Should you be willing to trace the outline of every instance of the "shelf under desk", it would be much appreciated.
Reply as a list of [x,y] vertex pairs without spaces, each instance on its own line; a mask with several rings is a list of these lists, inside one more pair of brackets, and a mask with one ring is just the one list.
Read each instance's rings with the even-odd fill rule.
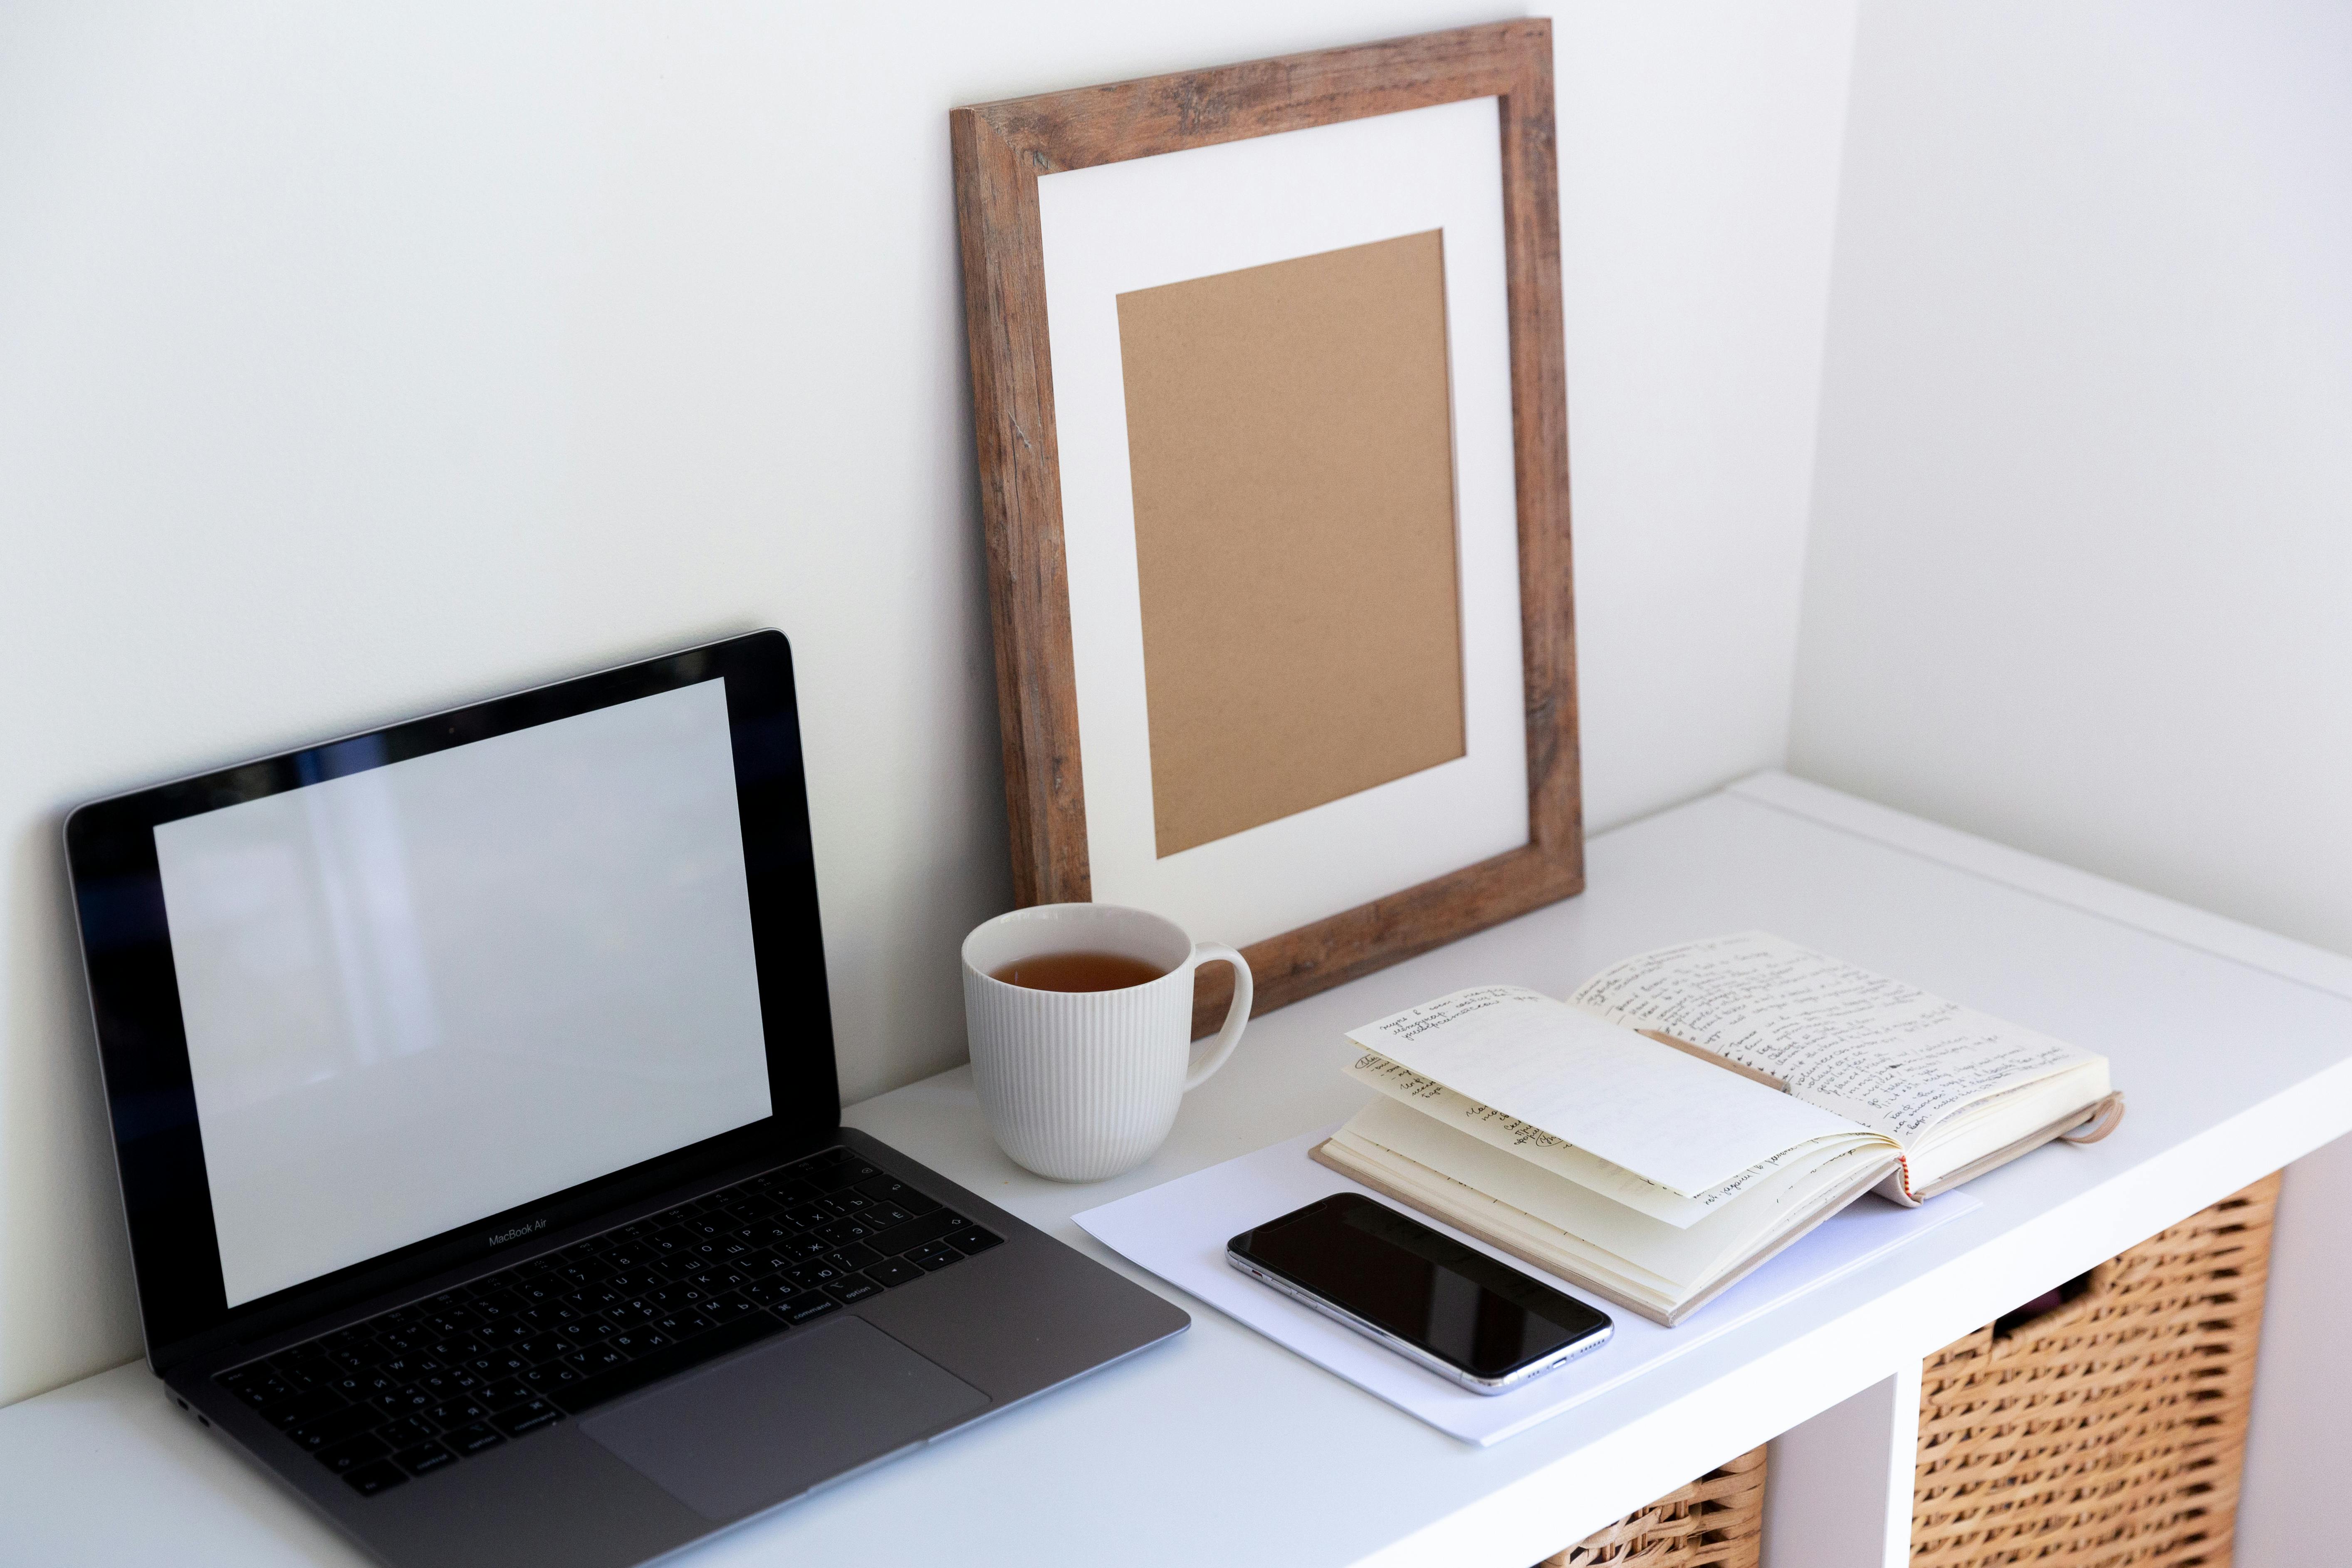
[[[1195,1324],[1178,1341],[696,1548],[676,1560],[705,1565],[904,1562],[1046,1565],[1526,1564],[1717,1463],[1890,1379],[1888,1505],[1907,1507],[1901,1394],[1924,1353],[2352,1128],[2352,962],[1787,778],[1769,773],[1591,840],[1587,894],[1256,1021],[1226,1069],[1188,1100],[1170,1142],[1144,1167],[1111,1182],[1068,1187],[1028,1175],[994,1149],[961,1068],[850,1108],[845,1118],[1188,1307]],[[1759,927],[2108,1055],[2131,1110],[2120,1131],[2093,1147],[2051,1147],[1969,1184],[1983,1208],[1520,1436],[1479,1451],[1438,1434],[1114,1258],[1069,1223],[1072,1213],[1348,1116],[1365,1097],[1342,1076],[1343,1028],[1466,984],[1507,981],[1560,994],[1610,960],[1685,937]],[[30,1561],[349,1564],[356,1557],[289,1498],[170,1409],[141,1363],[0,1410],[0,1557]]]

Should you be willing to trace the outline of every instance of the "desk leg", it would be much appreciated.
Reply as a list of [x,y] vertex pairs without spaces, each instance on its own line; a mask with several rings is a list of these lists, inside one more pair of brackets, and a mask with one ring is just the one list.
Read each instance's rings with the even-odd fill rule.
[[1902,1568],[1908,1563],[1921,1388],[1921,1366],[1914,1363],[1773,1439],[1769,1453],[1762,1555],[1764,1568]]

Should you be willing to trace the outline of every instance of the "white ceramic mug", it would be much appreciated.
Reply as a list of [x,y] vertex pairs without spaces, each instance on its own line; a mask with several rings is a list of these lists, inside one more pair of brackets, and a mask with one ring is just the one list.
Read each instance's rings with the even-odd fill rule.
[[[1041,1176],[1073,1182],[1098,1180],[1125,1172],[1146,1160],[1168,1136],[1183,1095],[1207,1079],[1227,1060],[1242,1034],[1254,999],[1251,973],[1240,953],[1225,944],[1195,942],[1172,921],[1143,910],[1107,904],[1065,902],[1019,910],[986,921],[970,933],[961,947],[969,1043],[980,1102],[994,1137],[1010,1158]],[[992,972],[1023,959],[1061,952],[1108,952],[1136,959],[1164,971],[1158,979],[1120,989],[1092,992],[1042,991],[994,979]],[[1232,963],[1235,993],[1222,1028],[1195,1056],[1191,1044],[1194,970],[1203,962]]]

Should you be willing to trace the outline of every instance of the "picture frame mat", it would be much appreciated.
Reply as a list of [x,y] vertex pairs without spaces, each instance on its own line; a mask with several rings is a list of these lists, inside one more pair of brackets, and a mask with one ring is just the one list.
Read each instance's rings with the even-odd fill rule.
[[[1050,338],[1056,384],[1064,545],[1093,898],[1155,909],[1200,934],[1244,946],[1528,844],[1529,833],[1510,351],[1496,100],[1489,96],[1044,175],[1037,182]],[[1465,690],[1463,757],[1165,858],[1156,856],[1132,490],[1116,300],[1118,294],[1433,229],[1443,231]]]

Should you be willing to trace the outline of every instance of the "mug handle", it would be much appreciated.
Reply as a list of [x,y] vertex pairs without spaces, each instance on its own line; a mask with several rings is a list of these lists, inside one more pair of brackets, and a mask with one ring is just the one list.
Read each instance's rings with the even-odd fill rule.
[[1228,1059],[1242,1035],[1249,1016],[1255,994],[1251,970],[1241,953],[1230,946],[1215,942],[1196,942],[1186,969],[1194,971],[1202,963],[1222,961],[1231,964],[1234,973],[1234,995],[1223,1025],[1216,1035],[1207,1042],[1205,1057],[1196,1062],[1183,1082],[1182,1090],[1188,1093],[1212,1077]]

